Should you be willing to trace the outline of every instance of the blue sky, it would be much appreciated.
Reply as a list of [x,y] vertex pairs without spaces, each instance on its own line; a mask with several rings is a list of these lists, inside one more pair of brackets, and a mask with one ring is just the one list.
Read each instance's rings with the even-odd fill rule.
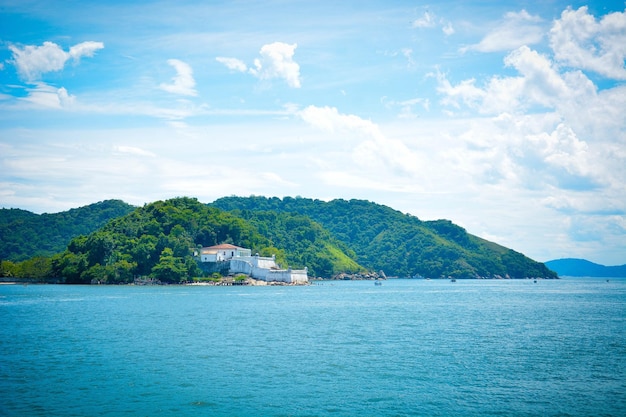
[[564,257],[580,257],[608,265],[626,264],[626,8],[623,1],[570,2],[556,1],[439,1],[331,1],[74,1],[0,0],[0,206],[55,213],[114,197],[136,205],[177,196],[193,196],[206,203],[228,195],[298,196],[323,199],[365,199],[389,206],[425,220],[447,218],[466,228],[469,232],[510,247],[540,261]]

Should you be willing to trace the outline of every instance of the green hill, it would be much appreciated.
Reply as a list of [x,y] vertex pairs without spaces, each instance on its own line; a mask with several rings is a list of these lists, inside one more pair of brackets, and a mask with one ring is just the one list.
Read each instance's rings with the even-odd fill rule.
[[387,275],[404,277],[419,275],[429,277],[451,276],[456,278],[495,277],[525,278],[532,277],[557,278],[556,274],[541,263],[534,261],[519,253],[467,233],[464,229],[447,220],[423,221],[385,206],[362,200],[333,200],[328,202],[303,198],[227,197],[216,200],[211,205],[244,217],[250,217],[255,212],[292,213],[309,217],[329,231],[333,237],[343,244],[354,254],[357,263],[371,270],[383,270]]
[[295,268],[308,267],[311,274],[329,276],[341,270],[355,271],[364,269],[342,251],[341,244],[332,238],[328,232],[309,218],[285,213],[257,213],[245,219],[235,214],[208,206],[190,198],[177,198],[165,201],[158,201],[136,209],[127,215],[113,220],[100,229],[88,235],[74,238],[69,244],[65,252],[52,258],[50,275],[62,278],[66,283],[88,283],[92,282],[117,283],[131,282],[135,276],[149,276],[167,283],[177,283],[202,275],[193,254],[196,249],[221,243],[229,243],[252,249],[252,252],[267,256],[275,255],[279,264]]
[[82,234],[87,234],[100,228],[110,220],[129,213],[135,208],[119,200],[109,200],[58,213],[39,215],[25,210],[17,209],[0,209],[0,260],[21,261],[37,256],[49,256],[61,252],[65,249],[72,238]]
[[208,205],[191,198],[179,198],[151,203],[139,208],[133,208],[120,201],[113,200],[53,215],[38,215],[21,210],[4,210],[0,219],[5,260],[0,263],[0,275],[41,279],[56,277],[59,282],[76,283],[102,282],[107,283],[132,282],[135,276],[154,277],[164,282],[177,283],[202,274],[192,254],[200,247],[229,242],[265,256],[276,255],[278,263],[285,267],[299,268],[308,267],[310,276],[328,278],[342,272],[352,273],[383,270],[389,276],[410,277],[415,276],[469,278],[509,277],[514,278],[534,277],[557,278],[556,273],[519,253],[467,233],[464,229],[447,220],[423,221],[385,206],[361,200],[335,200],[328,202],[301,198],[227,197]]

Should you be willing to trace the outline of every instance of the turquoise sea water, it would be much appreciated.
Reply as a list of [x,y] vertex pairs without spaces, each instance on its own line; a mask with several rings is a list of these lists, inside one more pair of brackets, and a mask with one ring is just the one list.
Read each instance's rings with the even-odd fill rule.
[[538,416],[626,416],[626,279],[564,279],[534,283],[530,280],[390,280],[377,287],[371,282],[340,282],[300,287],[179,287],[0,285],[0,416]]

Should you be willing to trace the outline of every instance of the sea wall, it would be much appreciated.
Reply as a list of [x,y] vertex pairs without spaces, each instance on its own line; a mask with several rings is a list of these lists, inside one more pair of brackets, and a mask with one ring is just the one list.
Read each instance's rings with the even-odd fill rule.
[[275,262],[275,258],[271,258],[255,256],[253,257],[241,257],[230,259],[230,273],[236,274],[240,273],[248,275],[255,279],[271,282],[300,283],[308,283],[308,272],[306,268],[303,270],[279,269]]

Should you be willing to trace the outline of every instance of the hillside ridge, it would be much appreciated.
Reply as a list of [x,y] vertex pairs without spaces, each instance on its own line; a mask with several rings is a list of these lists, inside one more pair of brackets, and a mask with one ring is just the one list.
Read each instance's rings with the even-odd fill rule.
[[[363,200],[332,200],[328,202],[298,197],[225,197],[208,204],[201,203],[195,198],[181,197],[151,203],[134,208],[114,199],[112,205],[128,213],[105,220],[113,212],[106,204],[90,205],[91,211],[83,228],[93,229],[73,236],[65,248],[52,255],[33,252],[31,258],[17,265],[3,259],[0,274],[15,276],[55,277],[62,283],[131,283],[134,277],[154,277],[170,283],[184,282],[201,273],[192,254],[200,247],[229,242],[244,247],[264,256],[274,256],[285,267],[308,268],[312,277],[329,278],[341,273],[356,274],[369,271],[381,271],[391,277],[468,278],[558,278],[557,274],[544,265],[510,249],[470,234],[463,228],[448,220],[424,221],[386,206]],[[3,223],[0,219],[0,227],[10,224],[19,241],[19,224],[14,219]],[[81,216],[70,216],[75,210],[57,214],[80,224]],[[26,213],[12,212],[12,216],[33,217]],[[94,230],[97,218],[105,224]],[[36,235],[31,235],[34,245],[40,245]]]
[[356,254],[355,261],[373,271],[383,270],[387,275],[403,277],[423,276],[437,278],[448,276],[458,278],[526,278],[532,277],[557,278],[557,274],[549,270],[546,266],[510,249],[467,233],[465,229],[447,220],[422,221],[415,216],[406,214],[386,206],[364,200],[350,200],[338,199],[327,201],[297,197],[271,198],[257,196],[245,197],[230,196],[218,199],[209,205],[232,212],[245,218],[253,213],[271,211],[294,213],[307,216],[327,229],[332,235]]
[[552,270],[558,273],[559,276],[570,276],[581,277],[585,276],[592,277],[626,277],[626,265],[608,266],[603,265],[592,262],[585,259],[575,258],[563,258],[545,262],[545,265]]

